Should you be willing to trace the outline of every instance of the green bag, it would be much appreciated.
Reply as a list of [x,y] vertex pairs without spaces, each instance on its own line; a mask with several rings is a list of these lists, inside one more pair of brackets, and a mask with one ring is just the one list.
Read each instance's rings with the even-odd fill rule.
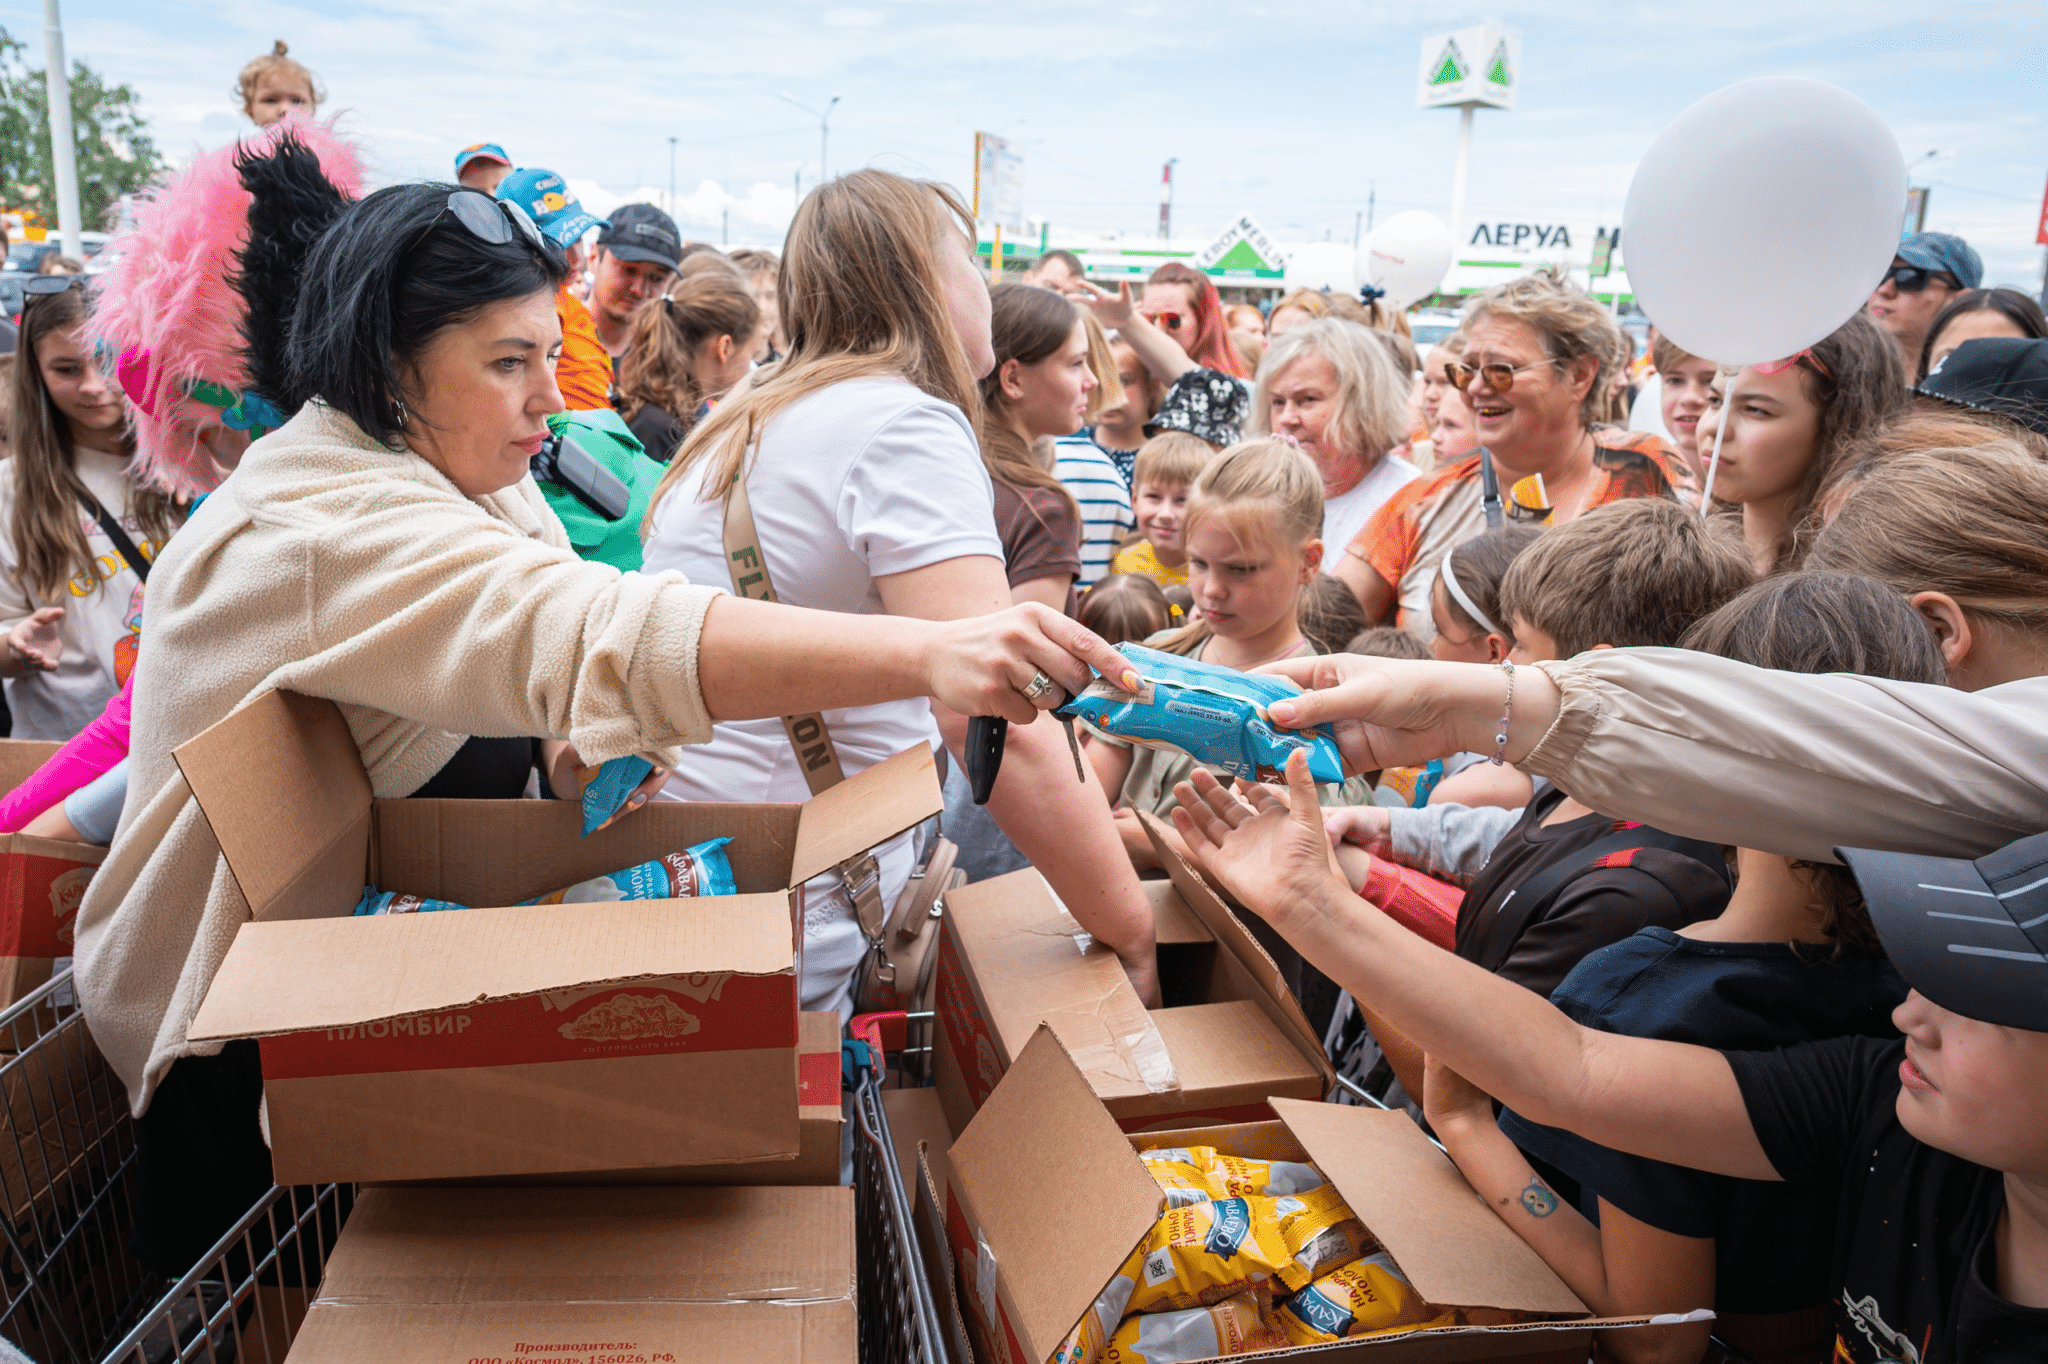
[[538,487],[563,524],[574,549],[584,559],[606,563],[629,572],[642,568],[641,524],[665,467],[653,461],[617,412],[609,409],[562,411],[547,418],[551,433],[570,436],[598,462],[625,482],[631,497],[626,515],[618,521],[607,521],[566,488],[551,482],[538,482]]

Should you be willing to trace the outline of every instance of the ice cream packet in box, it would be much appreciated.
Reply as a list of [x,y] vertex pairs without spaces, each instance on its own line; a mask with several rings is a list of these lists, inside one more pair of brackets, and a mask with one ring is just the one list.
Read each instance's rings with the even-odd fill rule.
[[636,755],[626,755],[580,771],[581,791],[582,835],[586,837],[610,824],[621,814],[628,799],[653,770],[653,763]]
[[1333,731],[1325,724],[1300,732],[1276,727],[1267,715],[1270,704],[1300,694],[1301,688],[1281,677],[1247,673],[1130,644],[1116,646],[1141,678],[1135,694],[1098,679],[1055,713],[1084,721],[1111,737],[1147,747],[1177,750],[1247,780],[1278,782],[1290,753],[1305,748],[1314,781],[1335,784],[1344,779]]

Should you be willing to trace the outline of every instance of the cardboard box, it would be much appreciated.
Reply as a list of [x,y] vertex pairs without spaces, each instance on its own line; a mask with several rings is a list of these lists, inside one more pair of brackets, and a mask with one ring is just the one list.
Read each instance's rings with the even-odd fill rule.
[[1040,1029],[949,1153],[945,1233],[979,1364],[1040,1364],[1062,1342],[1162,1214],[1165,1199],[1135,1152],[1154,1145],[1212,1144],[1237,1154],[1314,1161],[1425,1299],[1438,1306],[1465,1308],[1479,1321],[1511,1312],[1549,1314],[1547,1320],[1445,1328],[1295,1349],[1284,1357],[1405,1364],[1501,1359],[1537,1364],[1584,1364],[1594,1329],[1645,1326],[1648,1319],[1595,1319],[1537,1255],[1495,1215],[1405,1114],[1274,1097],[1278,1120],[1254,1125],[1134,1136],[1123,1132],[1050,1028]]
[[618,1185],[840,1185],[846,1116],[841,1101],[840,1025],[836,1013],[803,1012],[798,1015],[797,1071],[799,1150],[795,1158],[744,1163],[702,1164],[602,1172],[578,1171],[526,1176],[490,1176],[467,1179],[402,1182],[407,1186],[425,1184],[441,1186]]
[[935,1075],[948,1120],[962,1131],[1042,1022],[1050,1026],[1090,1080],[1096,1094],[1125,1130],[1270,1119],[1269,1095],[1319,1100],[1334,1079],[1323,1049],[1272,960],[1208,885],[1169,852],[1170,881],[1146,882],[1157,927],[1163,1008],[1147,1011],[1131,988],[1113,952],[1084,935],[1035,871],[1028,869],[949,892],[937,974]]
[[480,1360],[542,1364],[623,1364],[627,1361],[741,1364],[780,1359],[800,1364],[853,1364],[857,1353],[853,1191],[835,1188],[370,1189],[362,1192],[325,1268],[322,1283],[288,1356],[289,1364],[471,1364]]
[[[797,966],[804,881],[933,815],[943,804],[929,749],[906,752],[802,805],[654,804],[585,839],[573,801],[375,800],[344,718],[331,702],[269,692],[178,749],[175,755],[251,908],[187,1034],[195,1042],[260,1037],[276,1178],[285,1183],[380,1182],[629,1171],[795,1158],[801,1152],[797,1054]],[[712,898],[517,907],[517,901],[725,834],[740,895]],[[365,883],[479,907],[469,911],[351,918]]]
[[[11,1004],[50,979],[53,961],[71,957],[76,914],[93,874],[106,855],[106,848],[13,833],[0,835],[0,1007]],[[10,791],[34,773],[61,746],[55,743],[0,739],[0,792]]]

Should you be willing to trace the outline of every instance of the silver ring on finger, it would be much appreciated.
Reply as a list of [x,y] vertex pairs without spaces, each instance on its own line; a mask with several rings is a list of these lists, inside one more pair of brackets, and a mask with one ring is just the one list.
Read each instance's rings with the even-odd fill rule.
[[1034,702],[1053,688],[1055,683],[1043,670],[1036,672],[1029,684],[1020,690],[1025,698]]

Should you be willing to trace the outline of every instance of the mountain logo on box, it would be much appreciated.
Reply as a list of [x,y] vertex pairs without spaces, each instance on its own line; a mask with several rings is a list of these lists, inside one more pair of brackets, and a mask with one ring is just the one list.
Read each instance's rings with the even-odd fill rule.
[[1217,1200],[1211,1205],[1213,1221],[1204,1245],[1207,1252],[1226,1259],[1235,1255],[1250,1232],[1251,1221],[1248,1203],[1244,1198]]
[[635,1041],[650,1038],[678,1038],[699,1032],[701,1024],[695,1016],[685,1011],[667,996],[620,992],[586,1010],[558,1030],[563,1037],[578,1041],[597,1042]]

